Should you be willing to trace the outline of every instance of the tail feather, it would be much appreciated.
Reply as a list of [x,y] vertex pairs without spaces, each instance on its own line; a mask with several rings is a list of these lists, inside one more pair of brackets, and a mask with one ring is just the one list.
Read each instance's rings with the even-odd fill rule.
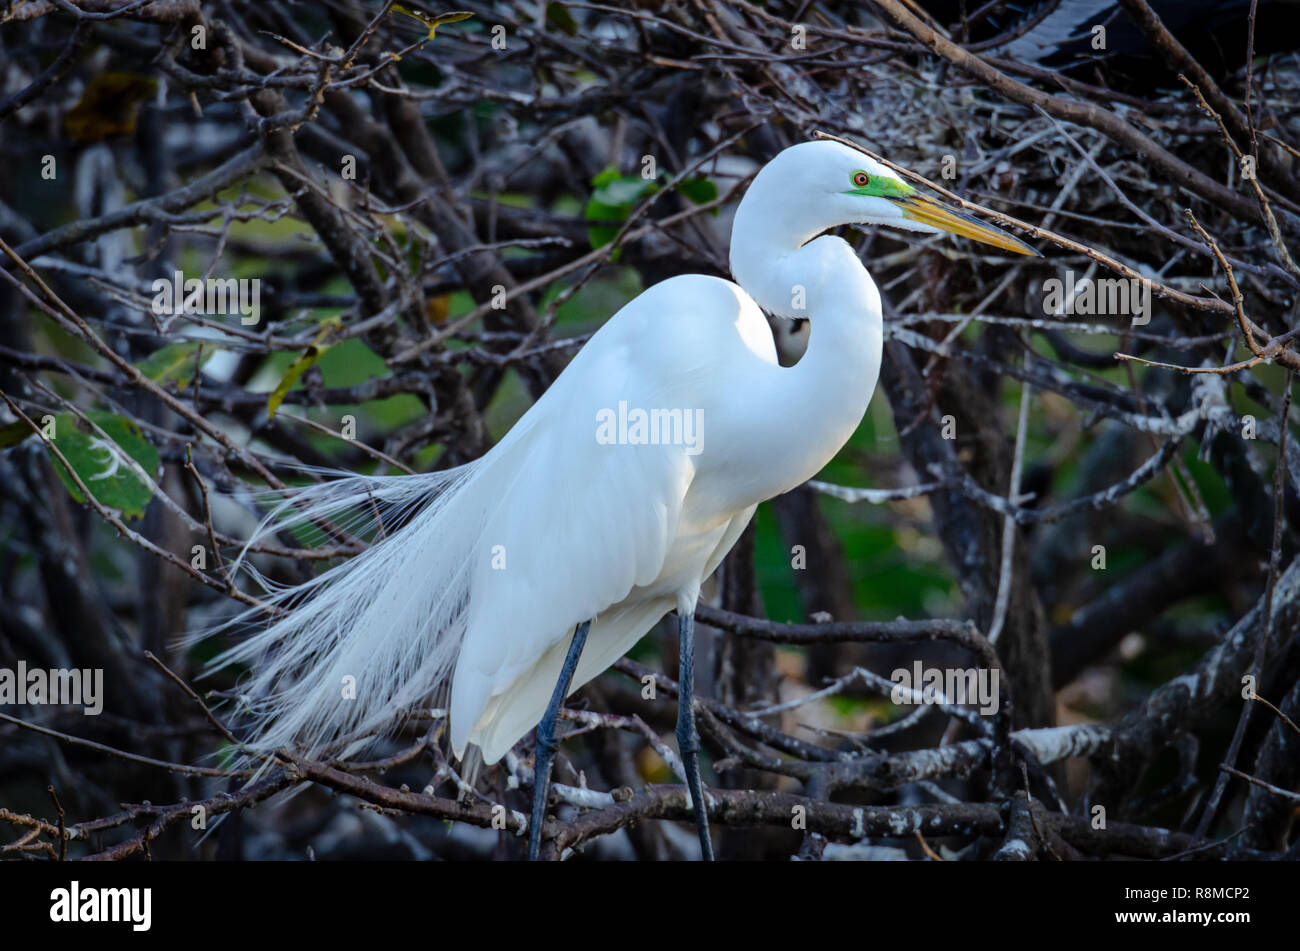
[[[357,555],[299,586],[277,588],[245,564],[248,546],[235,564],[247,568],[269,593],[264,603],[279,615],[260,630],[212,660],[209,671],[240,663],[250,670],[238,687],[252,727],[246,746],[257,752],[297,745],[313,756],[327,748],[344,756],[365,744],[367,738],[392,726],[395,714],[424,702],[436,687],[446,684],[463,640],[473,550],[482,520],[465,517],[474,500],[465,498],[477,463],[442,472],[394,477],[349,476],[285,494],[249,540],[249,547],[283,532],[315,524],[338,526],[376,542]],[[263,612],[253,608],[221,627],[242,626],[255,621]],[[206,630],[186,638],[191,643],[213,634]]]

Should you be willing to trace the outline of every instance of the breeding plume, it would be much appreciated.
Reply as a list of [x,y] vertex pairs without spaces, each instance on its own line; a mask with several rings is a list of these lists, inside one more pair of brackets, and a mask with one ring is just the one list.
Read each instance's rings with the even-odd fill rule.
[[[737,283],[702,274],[673,277],[648,289],[609,319],[502,441],[480,459],[450,471],[395,477],[347,476],[295,493],[268,518],[254,538],[305,523],[338,525],[373,540],[364,552],[305,584],[270,595],[280,613],[268,626],[218,658],[217,664],[245,663],[251,671],[243,687],[255,717],[251,747],[350,750],[349,740],[390,726],[402,711],[441,696],[448,706],[450,743],[459,758],[474,746],[493,764],[532,728],[538,727],[529,855],[537,856],[556,739],[556,719],[564,697],[611,665],[668,612],[677,610],[681,657],[677,735],[705,858],[712,855],[697,759],[699,744],[692,707],[694,609],[702,584],[734,544],[759,502],[790,490],[816,474],[848,439],[863,416],[878,378],[882,353],[882,310],[877,288],[847,242],[821,232],[848,223],[887,225],[918,232],[952,231],[1016,253],[1037,253],[1001,231],[924,197],[891,171],[848,146],[822,140],[789,147],[759,171],[734,219],[730,261]],[[795,367],[780,367],[764,313],[811,320],[808,350]]]

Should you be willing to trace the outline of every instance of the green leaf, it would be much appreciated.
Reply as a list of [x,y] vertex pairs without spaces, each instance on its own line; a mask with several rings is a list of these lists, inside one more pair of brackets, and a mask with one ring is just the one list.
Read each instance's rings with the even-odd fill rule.
[[[150,487],[140,480],[120,456],[119,449],[137,463],[144,472],[156,479],[160,465],[160,457],[157,449],[148,441],[135,422],[100,410],[85,413],[109,438],[117,450],[70,412],[55,416],[54,443],[81,480],[100,503],[121,513],[124,518],[141,518],[152,495]],[[84,495],[52,450],[50,457],[63,484],[77,502],[86,502]]]
[[619,178],[620,174],[615,166],[609,166],[594,177],[592,184],[594,188],[599,188]]
[[217,350],[214,346],[200,341],[170,343],[136,364],[138,370],[154,382],[162,384],[173,382],[178,390],[183,390],[193,382],[196,365],[205,364]]
[[[588,220],[603,221],[621,221],[626,219],[627,211],[613,206],[604,205],[593,201],[588,203],[585,214]],[[593,225],[588,228],[589,240],[593,249],[601,247],[612,242],[620,230],[618,226],[612,225]]]
[[546,4],[545,13],[545,19],[548,24],[558,29],[570,37],[576,36],[578,32],[578,26],[572,15],[564,5],[558,2],[551,2]]
[[[636,204],[645,196],[654,193],[660,187],[654,180],[620,175],[616,168],[610,167],[603,171],[593,179],[594,191],[584,210],[584,217],[589,221],[612,222],[623,222],[627,220]],[[609,244],[617,235],[620,229],[618,225],[602,224],[589,226],[588,233],[593,249]],[[617,260],[616,253],[610,260]]]
[[0,428],[0,449],[6,449],[19,444],[34,434],[32,429],[26,421],[20,419]]
[[706,204],[717,199],[719,192],[717,185],[711,179],[701,177],[686,180],[680,183],[678,188],[688,199],[697,204]]
[[596,187],[591,200],[604,205],[623,208],[628,212],[645,195],[656,191],[658,187],[654,180],[637,177],[619,176]]

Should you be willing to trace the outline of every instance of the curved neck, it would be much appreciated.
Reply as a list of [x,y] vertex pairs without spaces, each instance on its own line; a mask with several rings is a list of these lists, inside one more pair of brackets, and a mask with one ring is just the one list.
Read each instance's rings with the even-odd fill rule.
[[774,368],[773,382],[760,396],[763,423],[774,444],[787,448],[782,458],[765,462],[778,491],[787,491],[815,475],[849,439],[864,415],[879,374],[883,345],[882,309],[878,289],[850,246],[839,238],[826,235],[804,244],[786,240],[785,246],[764,237],[780,231],[771,227],[744,229],[739,213],[732,240],[732,270],[739,283],[763,309],[779,315],[805,317],[810,320],[810,340],[805,354],[793,368]]

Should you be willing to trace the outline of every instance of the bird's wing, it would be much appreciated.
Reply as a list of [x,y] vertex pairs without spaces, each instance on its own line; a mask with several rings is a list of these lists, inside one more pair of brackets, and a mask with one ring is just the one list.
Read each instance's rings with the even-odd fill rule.
[[[451,736],[459,750],[490,700],[533,666],[577,624],[626,599],[635,587],[652,584],[662,573],[697,459],[685,442],[636,445],[618,441],[618,420],[642,409],[692,413],[716,404],[720,362],[737,347],[748,348],[738,327],[752,334],[758,308],[734,284],[711,277],[678,277],[650,288],[609,320],[485,461],[491,467],[478,475],[492,495],[472,584],[466,632],[452,685]],[[614,427],[615,443],[600,440],[602,419]]]

